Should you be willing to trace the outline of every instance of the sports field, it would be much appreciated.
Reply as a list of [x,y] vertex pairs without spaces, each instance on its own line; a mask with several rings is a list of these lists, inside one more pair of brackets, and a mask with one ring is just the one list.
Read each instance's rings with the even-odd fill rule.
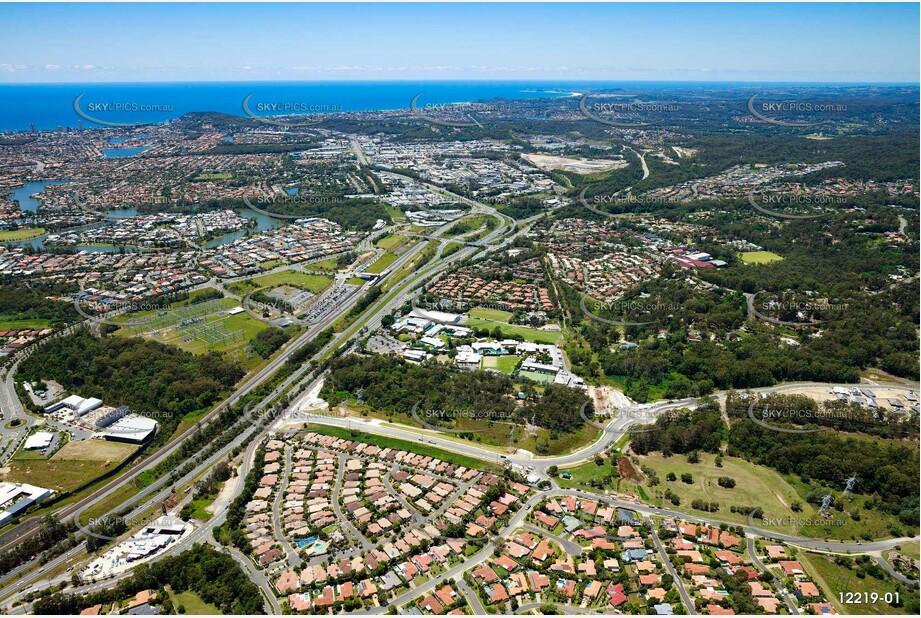
[[553,344],[563,337],[560,332],[547,331],[543,331],[528,327],[508,324],[480,318],[470,318],[463,325],[470,328],[485,328],[491,331],[496,327],[500,328],[504,336],[515,335],[519,335],[527,341],[539,343]]
[[744,252],[739,254],[740,259],[744,262],[750,264],[765,264],[777,261],[781,261],[783,258],[779,255],[769,251],[756,251],[752,252]]
[[500,322],[508,323],[514,314],[510,312],[497,309],[492,309],[480,307],[476,307],[468,311],[468,315],[473,318],[479,318]]
[[0,230],[0,242],[7,242],[20,241],[35,238],[44,235],[47,231],[43,228],[23,228],[16,230]]

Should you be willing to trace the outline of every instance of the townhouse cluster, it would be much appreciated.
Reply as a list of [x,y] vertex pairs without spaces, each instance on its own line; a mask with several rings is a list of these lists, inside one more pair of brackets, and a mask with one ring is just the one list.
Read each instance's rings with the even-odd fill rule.
[[23,249],[0,246],[0,275],[13,275],[25,279],[32,278],[49,282],[71,283],[78,278],[83,280],[87,288],[80,298],[105,303],[137,299],[148,296],[158,296],[204,282],[206,278],[199,273],[195,265],[195,254],[190,251],[167,253],[158,252],[125,254],[104,252],[80,251],[71,254],[27,253]]
[[218,277],[233,277],[258,272],[262,263],[279,261],[293,264],[328,255],[333,255],[351,250],[364,235],[356,232],[344,232],[338,224],[322,218],[299,219],[293,224],[252,235],[238,238],[207,253],[198,263]]
[[523,283],[513,280],[502,280],[459,272],[455,272],[440,279],[429,291],[449,299],[474,305],[489,305],[509,311],[551,311],[555,308],[547,288],[535,283]]
[[642,195],[642,199],[657,199],[675,202],[688,202],[702,200],[738,199],[746,196],[749,191],[774,185],[787,177],[799,177],[821,171],[844,167],[844,163],[840,161],[826,161],[818,163],[791,163],[772,165],[763,164],[734,166],[717,175],[651,190]]

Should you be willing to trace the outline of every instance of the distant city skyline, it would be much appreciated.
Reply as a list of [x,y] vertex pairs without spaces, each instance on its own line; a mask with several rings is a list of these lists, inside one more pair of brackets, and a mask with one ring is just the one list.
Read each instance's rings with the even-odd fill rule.
[[429,81],[448,80],[521,81],[636,81],[914,83],[919,82],[919,7],[917,3],[563,4],[48,4],[0,4],[0,84],[241,81]]

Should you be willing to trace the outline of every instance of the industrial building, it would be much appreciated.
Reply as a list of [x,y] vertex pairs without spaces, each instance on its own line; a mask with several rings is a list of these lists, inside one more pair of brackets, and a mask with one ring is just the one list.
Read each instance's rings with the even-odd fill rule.
[[39,431],[27,438],[23,447],[26,450],[42,450],[47,448],[51,445],[54,438],[54,433],[49,432]]
[[103,429],[111,425],[120,419],[128,415],[130,410],[129,410],[128,406],[120,406],[120,407],[109,410],[98,416],[95,420],[95,429]]
[[155,435],[158,425],[156,421],[139,415],[123,415],[112,421],[104,432],[100,434],[105,440],[111,441],[133,443],[139,444],[145,442]]
[[95,398],[84,398],[77,395],[71,395],[66,398],[53,404],[46,406],[45,413],[51,413],[66,409],[72,410],[77,417],[82,416],[91,411],[97,409],[102,406],[103,402],[99,399]]
[[54,494],[52,490],[31,485],[7,482],[0,482],[0,525],[4,525],[19,513],[23,512],[31,506]]

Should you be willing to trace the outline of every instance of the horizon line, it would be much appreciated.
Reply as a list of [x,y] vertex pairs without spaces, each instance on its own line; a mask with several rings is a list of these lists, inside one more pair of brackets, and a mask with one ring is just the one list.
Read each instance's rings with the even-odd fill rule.
[[224,80],[194,79],[186,80],[182,79],[165,81],[153,80],[129,81],[36,81],[8,82],[0,80],[0,86],[28,86],[117,85],[176,84],[247,84],[260,82],[282,84],[313,84],[334,83],[341,84],[410,83],[480,83],[565,84],[569,83],[578,84],[630,83],[653,84],[716,84],[789,85],[894,86],[908,86],[921,87],[921,80],[913,82],[900,80],[888,81],[846,81],[824,80],[746,80],[724,79],[703,80],[697,79],[631,79],[627,78],[615,79],[606,78],[602,79],[581,78],[575,79],[526,79],[522,78],[504,79],[498,78],[482,79],[468,78],[446,79],[418,79],[412,78],[396,79],[232,79]]

